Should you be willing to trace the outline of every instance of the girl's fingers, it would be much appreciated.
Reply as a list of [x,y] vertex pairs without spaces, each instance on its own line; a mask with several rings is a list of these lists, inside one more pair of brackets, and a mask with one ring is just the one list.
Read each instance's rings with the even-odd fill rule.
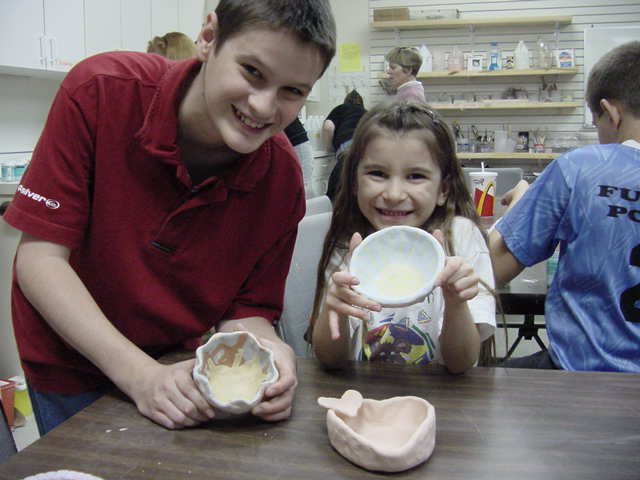
[[362,241],[362,236],[357,232],[355,232],[352,236],[350,240],[349,249],[350,250],[349,255],[351,255],[355,249]]
[[332,275],[332,280],[335,285],[340,287],[347,288],[351,286],[359,284],[359,280],[355,276],[350,273],[346,271],[338,271]]
[[329,326],[332,340],[336,340],[340,338],[339,320],[339,316],[337,312],[333,310],[328,311],[329,321]]

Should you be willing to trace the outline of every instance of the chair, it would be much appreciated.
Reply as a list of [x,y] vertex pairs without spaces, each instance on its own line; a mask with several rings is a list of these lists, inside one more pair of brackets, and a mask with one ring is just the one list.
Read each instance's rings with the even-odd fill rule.
[[3,410],[0,406],[0,462],[3,462],[17,451],[14,439]]
[[304,335],[308,327],[315,294],[317,270],[325,237],[330,225],[332,213],[330,210],[324,212],[305,216],[299,224],[295,247],[289,272],[286,281],[283,310],[282,315],[278,323],[278,331],[282,339],[291,346],[297,355],[306,356],[309,351],[309,346],[304,339]]
[[[496,179],[496,195],[499,199],[507,192],[513,188],[523,177],[523,172],[522,168],[516,167],[511,167],[491,168],[487,167],[486,170],[499,173]],[[470,184],[471,186],[470,178],[468,175],[469,172],[477,172],[482,170],[481,168],[471,167],[463,167],[463,171],[466,184],[471,192]]]
[[331,201],[328,196],[324,195],[320,196],[311,198],[306,201],[306,211],[305,216],[310,216],[319,213],[328,212],[332,212],[332,206]]

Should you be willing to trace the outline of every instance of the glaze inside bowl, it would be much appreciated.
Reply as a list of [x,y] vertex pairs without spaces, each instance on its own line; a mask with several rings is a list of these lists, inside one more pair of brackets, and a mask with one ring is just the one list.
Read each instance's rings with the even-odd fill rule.
[[252,334],[244,332],[217,333],[212,336],[207,343],[196,350],[196,362],[193,372],[194,380],[202,393],[212,406],[218,411],[233,414],[240,414],[248,412],[262,400],[266,388],[277,381],[279,376],[271,350],[262,346]]
[[431,292],[440,273],[444,267],[445,257],[444,251],[437,239],[427,232],[419,228],[407,226],[391,226],[378,231],[366,237],[360,245],[354,250],[349,267],[350,272],[356,276],[360,283],[353,286],[353,289],[384,306],[393,307],[407,306],[421,301]]

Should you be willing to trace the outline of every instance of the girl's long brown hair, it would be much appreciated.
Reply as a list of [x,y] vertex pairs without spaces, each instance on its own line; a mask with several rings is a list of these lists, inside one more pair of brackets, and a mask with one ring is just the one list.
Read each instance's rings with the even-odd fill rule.
[[325,286],[325,273],[332,255],[336,249],[348,251],[349,239],[357,231],[364,237],[374,232],[374,228],[359,209],[357,201],[357,168],[365,153],[367,145],[374,139],[382,135],[404,135],[417,133],[423,141],[440,168],[443,187],[448,194],[444,205],[436,207],[432,215],[421,227],[430,233],[437,229],[442,230],[445,240],[445,249],[448,255],[455,255],[452,237],[452,223],[455,216],[466,217],[472,221],[484,232],[465,183],[461,167],[455,151],[455,144],[449,128],[440,116],[423,103],[402,101],[395,101],[377,105],[364,115],[357,126],[352,142],[346,153],[342,169],[340,186],[335,200],[332,221],[325,240],[317,274],[317,284],[310,325],[306,338],[310,341],[314,322],[319,314]]

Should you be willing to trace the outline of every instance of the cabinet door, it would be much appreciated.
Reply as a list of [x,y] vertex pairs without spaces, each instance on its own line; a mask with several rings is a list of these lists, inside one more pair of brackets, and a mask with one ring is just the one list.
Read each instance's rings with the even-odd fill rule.
[[162,36],[167,33],[179,30],[178,23],[178,0],[151,0],[151,36]]
[[44,30],[43,0],[2,0],[0,19],[0,65],[29,68],[45,69],[45,54],[41,50],[44,46],[42,38]]
[[122,49],[126,50],[146,52],[149,40],[152,38],[151,31],[151,0],[121,0],[122,38]]
[[45,34],[47,38],[48,58],[48,70],[68,71],[76,63],[85,57],[84,26],[84,0],[44,0]]
[[121,4],[119,1],[107,0],[84,0],[85,16],[85,28],[86,56],[90,56],[101,52],[117,50],[121,49]]
[[178,31],[179,31],[187,35],[192,39],[196,41],[204,21],[204,0],[182,0],[179,2],[178,19]]

